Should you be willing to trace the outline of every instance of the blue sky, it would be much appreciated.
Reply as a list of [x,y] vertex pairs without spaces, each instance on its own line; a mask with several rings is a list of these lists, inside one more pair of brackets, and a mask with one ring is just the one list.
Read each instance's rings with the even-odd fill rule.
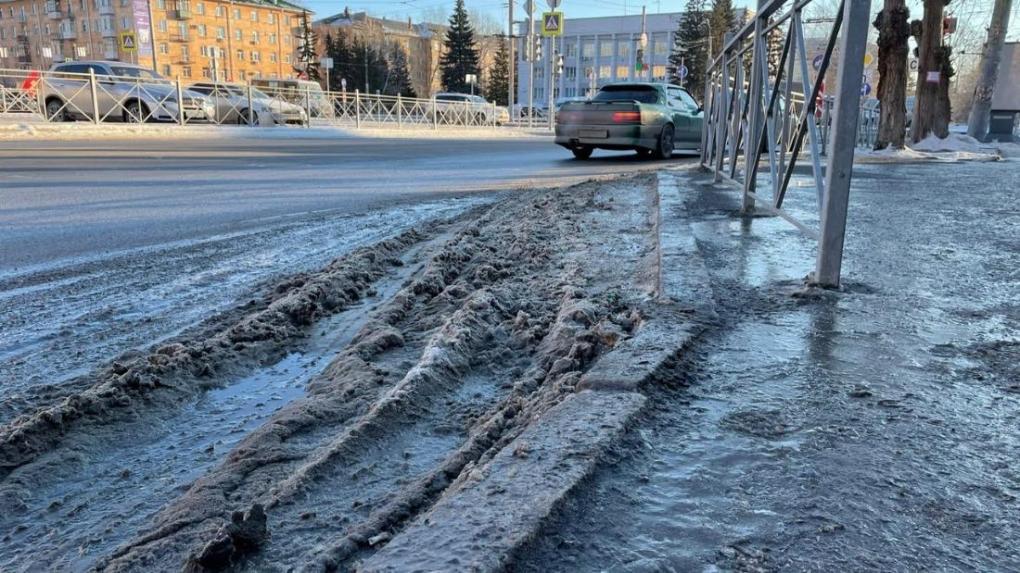
[[[348,5],[352,12],[366,11],[375,16],[383,16],[396,19],[405,19],[410,16],[417,21],[423,18],[443,13],[449,14],[455,0],[363,0],[359,2],[343,0],[296,0],[315,12],[320,17],[341,12]],[[560,8],[568,18],[573,17],[607,16],[640,13],[643,2],[650,13],[660,11],[667,12],[680,11],[686,2],[679,0],[562,0]],[[487,13],[502,22],[507,19],[506,0],[465,0],[469,10]],[[523,12],[523,0],[515,0],[515,18],[520,19]],[[536,11],[548,9],[546,0],[536,0]],[[748,0],[738,0],[733,3],[738,6],[745,6]]]

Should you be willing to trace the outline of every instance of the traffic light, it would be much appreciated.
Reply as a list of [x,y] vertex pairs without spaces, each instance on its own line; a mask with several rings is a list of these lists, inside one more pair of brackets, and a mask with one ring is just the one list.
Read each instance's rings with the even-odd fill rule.
[[534,39],[533,57],[533,61],[538,61],[542,59],[542,38],[539,36],[535,36]]
[[564,59],[563,55],[558,55],[556,59],[556,66],[555,73],[558,75],[562,75],[564,67]]

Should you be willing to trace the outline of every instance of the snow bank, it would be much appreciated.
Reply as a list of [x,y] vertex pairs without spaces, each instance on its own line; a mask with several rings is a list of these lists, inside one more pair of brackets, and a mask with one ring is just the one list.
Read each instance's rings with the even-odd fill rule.
[[996,161],[1002,158],[1001,144],[984,144],[975,139],[964,134],[950,133],[947,138],[938,138],[934,134],[903,149],[893,149],[889,148],[880,151],[858,150],[855,155],[855,161],[859,163],[939,162],[986,161]]
[[154,124],[136,125],[127,124],[49,123],[23,116],[12,123],[0,122],[0,140],[25,140],[40,139],[53,140],[140,139],[323,139],[368,137],[377,138],[474,139],[545,138],[551,135],[548,131],[505,127],[442,127],[435,129],[427,126],[381,127],[365,127],[361,129],[350,127],[331,126],[254,128],[238,126]]

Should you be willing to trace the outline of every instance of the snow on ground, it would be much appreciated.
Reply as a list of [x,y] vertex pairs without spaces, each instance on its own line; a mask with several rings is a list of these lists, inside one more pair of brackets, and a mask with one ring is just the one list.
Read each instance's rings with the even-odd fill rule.
[[1003,151],[1005,146],[1017,147],[1013,144],[983,143],[964,134],[950,133],[946,139],[932,135],[914,144],[909,144],[905,149],[895,149],[889,148],[880,151],[858,150],[855,155],[857,163],[883,163],[926,162],[996,161],[1009,154],[1011,150]]
[[135,125],[129,124],[95,124],[83,122],[63,123],[48,123],[38,118],[21,114],[1,114],[0,119],[0,141],[9,140],[46,139],[61,140],[113,138],[194,139],[224,138],[245,139],[321,139],[366,137],[393,138],[477,139],[536,138],[548,137],[550,133],[546,130],[503,127],[475,127],[443,126],[437,129],[430,126],[366,126],[361,128],[337,126],[289,127],[255,128],[240,126],[156,124]]

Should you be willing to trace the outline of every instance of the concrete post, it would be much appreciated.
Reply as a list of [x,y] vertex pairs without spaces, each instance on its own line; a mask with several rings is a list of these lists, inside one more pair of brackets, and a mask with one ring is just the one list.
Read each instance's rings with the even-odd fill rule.
[[360,91],[356,89],[355,92],[355,110],[356,128],[360,129],[361,125],[361,113],[360,115],[361,108],[361,104]]
[[844,5],[843,26],[838,49],[842,56],[838,75],[828,167],[826,173],[826,194],[823,200],[821,216],[821,229],[816,270],[812,282],[820,286],[835,288],[839,286],[850,188],[857,130],[860,108],[859,104],[863,70],[863,62],[866,51],[869,28],[870,0],[847,0]]
[[401,94],[398,93],[396,97],[397,114],[397,118],[398,128],[402,126],[402,99]]

